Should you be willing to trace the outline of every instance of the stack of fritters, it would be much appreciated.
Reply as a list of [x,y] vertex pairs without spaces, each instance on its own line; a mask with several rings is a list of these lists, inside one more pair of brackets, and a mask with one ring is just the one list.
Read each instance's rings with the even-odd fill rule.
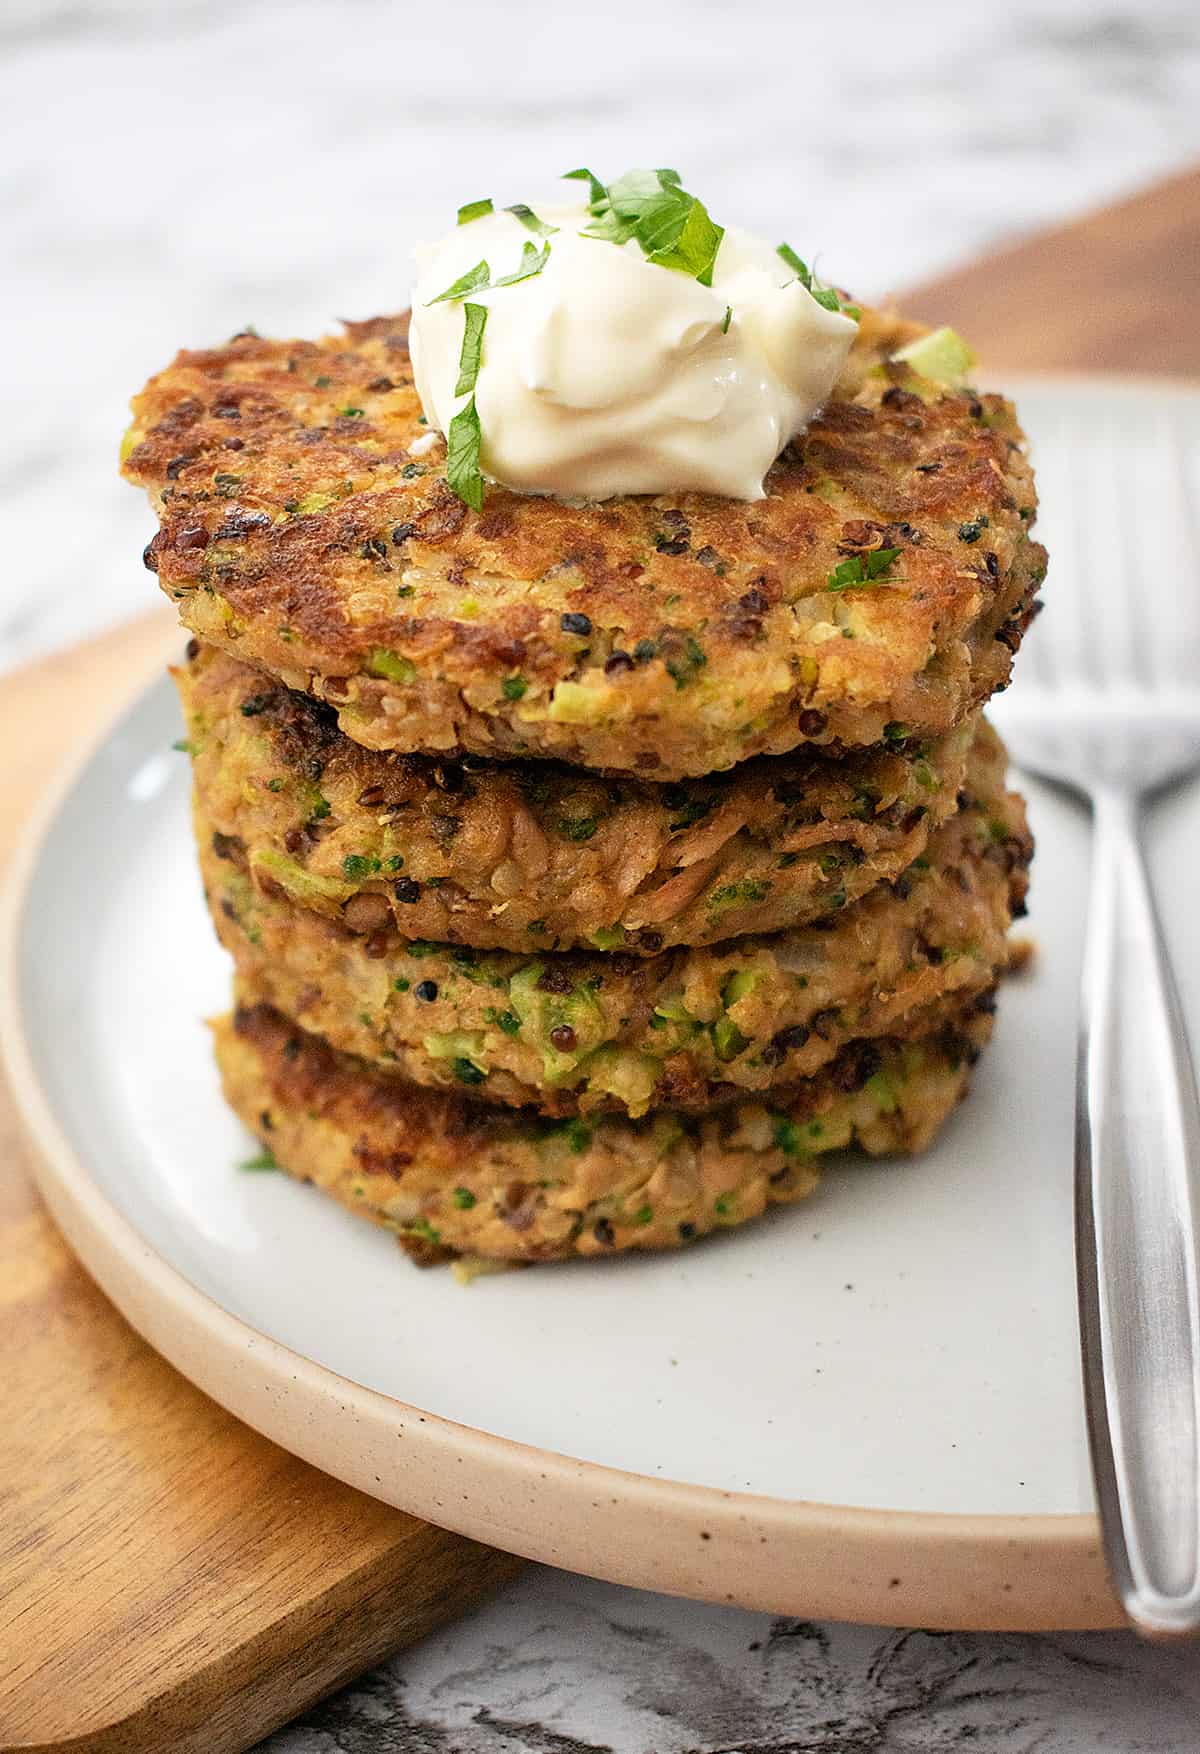
[[855,1142],[872,1153],[921,1149],[953,1106],[988,1035],[1010,918],[1022,910],[1031,845],[1020,800],[1004,788],[1004,752],[979,708],[1006,679],[1045,568],[1030,531],[1036,500],[1020,432],[1004,399],[932,383],[892,356],[918,329],[868,312],[835,399],[773,467],[759,503],[688,494],[574,505],[492,489],[476,515],[447,489],[444,445],[420,420],[402,317],[361,324],[319,344],[236,337],[225,349],[182,355],[137,398],[124,470],[151,490],[163,524],[145,556],[195,636],[179,676],[192,752],[201,868],[216,927],[237,968],[236,1010],[215,1032],[228,1099],[285,1168],[394,1228],[418,1259],[460,1253],[520,1261],[674,1245],[811,1191],[818,1156]]

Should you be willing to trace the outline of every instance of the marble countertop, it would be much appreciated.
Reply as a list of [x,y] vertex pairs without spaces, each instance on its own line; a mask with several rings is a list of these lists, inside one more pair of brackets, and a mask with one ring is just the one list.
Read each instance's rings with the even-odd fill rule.
[[[0,483],[9,555],[0,584],[0,670],[125,617],[151,600],[138,555],[152,528],[148,509],[114,477],[127,396],[181,344],[203,345],[245,326],[304,333],[405,303],[412,242],[441,228],[460,200],[489,192],[530,200],[570,164],[677,163],[716,213],[791,239],[841,282],[874,296],[1134,188],[1200,156],[1200,10],[1153,0],[1058,0],[984,8],[953,0],[801,8],[792,0],[612,0],[602,9],[514,0],[414,7],[375,0],[100,0],[9,0],[0,13],[0,100],[8,125],[0,181],[10,416],[0,443]],[[846,1754],[977,1749],[1006,1754],[1185,1754],[1200,1747],[1200,1656],[1140,1647],[1129,1636],[980,1637],[829,1627],[685,1604],[532,1568],[492,1604],[385,1666],[263,1745],[272,1754]]]

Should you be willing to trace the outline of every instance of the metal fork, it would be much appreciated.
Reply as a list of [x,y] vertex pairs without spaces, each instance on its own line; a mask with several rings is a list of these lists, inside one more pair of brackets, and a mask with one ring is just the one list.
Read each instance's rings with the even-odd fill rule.
[[[1101,403],[1093,418],[1047,427],[1037,457],[1043,502],[1057,507],[1058,541],[1052,534],[1049,606],[1030,637],[1019,682],[995,716],[1019,767],[1091,800],[1094,826],[1092,886],[1085,946],[1076,1094],[1076,1262],[1090,1446],[1109,1570],[1133,1627],[1154,1638],[1200,1631],[1200,1106],[1182,1012],[1142,852],[1146,808],[1161,791],[1200,769],[1200,559],[1190,458],[1168,416],[1144,416],[1140,435]],[[1153,577],[1155,543],[1143,544],[1131,453],[1155,452],[1154,495],[1140,515],[1171,519],[1177,535],[1172,570]]]

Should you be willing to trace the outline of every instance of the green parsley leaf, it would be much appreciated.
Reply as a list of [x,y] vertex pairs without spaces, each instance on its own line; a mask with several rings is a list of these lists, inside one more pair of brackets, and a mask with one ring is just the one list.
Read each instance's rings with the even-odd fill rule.
[[882,548],[864,555],[856,555],[840,563],[828,576],[826,590],[833,591],[865,587],[880,580],[888,571],[901,552],[900,548]]
[[559,228],[548,224],[540,219],[529,206],[523,203],[517,203],[506,208],[505,211],[517,218],[527,229],[544,238],[556,233]]
[[711,286],[716,256],[724,235],[724,228],[714,223],[702,203],[694,197],[690,200],[682,227],[672,242],[647,252],[649,260],[657,265],[685,273],[702,285]]
[[540,253],[531,242],[525,242],[520,262],[516,271],[492,281],[488,261],[482,260],[469,270],[442,293],[426,303],[430,305],[440,302],[465,298],[471,292],[510,286],[540,273],[550,258],[550,245],[546,241]]
[[461,501],[476,511],[482,510],[484,485],[480,466],[481,428],[473,394],[469,401],[451,420],[447,437],[447,477],[450,488]]
[[682,188],[678,172],[671,170],[632,170],[591,198],[592,224],[585,233],[619,245],[634,237],[652,263],[688,274],[702,284],[711,285],[714,262],[724,234],[723,228],[713,222],[701,202]]
[[462,1210],[469,1210],[476,1205],[476,1196],[467,1188],[461,1186],[454,1188],[452,1197],[456,1207]]
[[546,241],[540,253],[532,243],[526,242],[523,246],[521,261],[517,270],[490,283],[494,289],[512,285],[539,274],[549,261],[551,245]]
[[483,336],[488,314],[487,307],[469,302],[464,304],[465,325],[459,365],[459,373],[454,392],[456,396],[468,394],[474,390],[481,364]]
[[835,290],[822,284],[792,248],[785,242],[777,246],[776,252],[787,265],[818,304],[829,311],[849,316],[856,322],[861,320],[861,310],[858,306],[843,302]]
[[656,170],[632,170],[621,177],[608,188],[607,205],[618,218],[632,223],[637,230],[639,242],[647,253],[669,246],[678,234],[686,217],[686,197],[678,182],[664,181]]
[[518,701],[524,697],[528,687],[527,680],[519,674],[502,678],[501,689],[504,698],[513,701]]
[[711,285],[713,266],[724,232],[711,219],[701,202],[682,188],[678,171],[666,168],[655,170],[633,170],[606,188],[588,171],[571,174],[589,179],[592,223],[583,235],[621,245],[635,238],[650,262],[688,274],[702,284]]
[[237,1166],[242,1172],[257,1172],[278,1170],[279,1166],[270,1148],[264,1146],[258,1155],[242,1161]]
[[806,288],[810,286],[812,277],[807,265],[787,243],[783,242],[777,246],[776,253],[794,273],[796,277]]
[[487,287],[490,282],[490,269],[486,260],[481,260],[443,292],[427,303],[427,307],[435,303],[463,298],[470,292]]
[[866,574],[868,580],[874,580],[887,573],[895,559],[899,557],[901,549],[895,548],[883,548],[870,552],[865,556]]
[[588,168],[578,168],[562,175],[564,180],[580,180],[587,181],[589,185],[589,204],[595,204],[605,198],[607,193],[605,186],[594,175]]
[[492,214],[494,210],[492,198],[483,198],[459,208],[457,214],[457,224],[461,226],[479,218]]

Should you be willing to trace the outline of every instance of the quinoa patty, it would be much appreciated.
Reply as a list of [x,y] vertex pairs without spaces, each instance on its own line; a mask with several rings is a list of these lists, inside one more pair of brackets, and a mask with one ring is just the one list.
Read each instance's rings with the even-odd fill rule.
[[472,1091],[480,1099],[557,1115],[614,1110],[636,1117],[657,1108],[699,1109],[816,1075],[854,1041],[925,1036],[939,1011],[990,992],[1007,960],[1006,932],[1025,895],[1031,844],[1020,798],[986,790],[987,762],[981,763],[985,789],[964,798],[962,811],[936,832],[920,865],[847,909],[829,925],[643,959],[617,954],[513,955],[407,941],[391,930],[365,938],[255,886],[223,838],[196,812],[202,876],[219,937],[260,998],[337,1048],[418,1085]]
[[670,780],[813,744],[876,745],[895,722],[922,736],[943,735],[1005,684],[1044,569],[1044,551],[1029,537],[1037,499],[1016,415],[1004,397],[936,384],[890,356],[920,327],[867,311],[840,385],[823,413],[777,460],[757,503],[689,492],[576,504],[490,488],[481,513],[467,510],[445,483],[445,443],[421,424],[403,315],[359,323],[319,342],[265,340],[243,333],[221,348],[181,354],[138,395],[122,454],[126,477],[148,489],[162,524],[145,557],[193,632],[336,706],[343,730],[368,748],[549,757],[590,768]]
[[964,1092],[970,1067],[991,1032],[987,1010],[951,1016],[925,1040],[850,1046],[824,1073],[773,1102],[743,1102],[699,1118],[659,1112],[639,1122],[607,1117],[556,1122],[518,1111],[492,1110],[450,1093],[423,1091],[380,1076],[297,1028],[243,987],[235,1014],[215,1023],[216,1049],[227,1100],[287,1171],[396,1232],[409,1254],[426,1263],[457,1253],[522,1262],[677,1246],[715,1229],[731,1228],[759,1215],[770,1203],[794,1201],[814,1190],[818,1156],[855,1144],[874,1155],[922,1150]]
[[[365,935],[394,928],[405,936],[519,951],[594,948],[648,955],[678,944],[702,945],[828,918],[884,880],[893,879],[923,853],[931,831],[954,810],[975,728],[971,722],[928,744],[894,727],[891,746],[835,758],[811,751],[748,763],[728,775],[668,785],[602,778],[547,762],[442,761],[365,750],[338,731],[333,711],[219,652],[191,642],[189,664],[177,674],[199,797],[209,825],[250,865],[260,886],[276,885],[294,901]],[[973,759],[994,764],[991,791],[1003,789],[1003,751],[985,732]]]

